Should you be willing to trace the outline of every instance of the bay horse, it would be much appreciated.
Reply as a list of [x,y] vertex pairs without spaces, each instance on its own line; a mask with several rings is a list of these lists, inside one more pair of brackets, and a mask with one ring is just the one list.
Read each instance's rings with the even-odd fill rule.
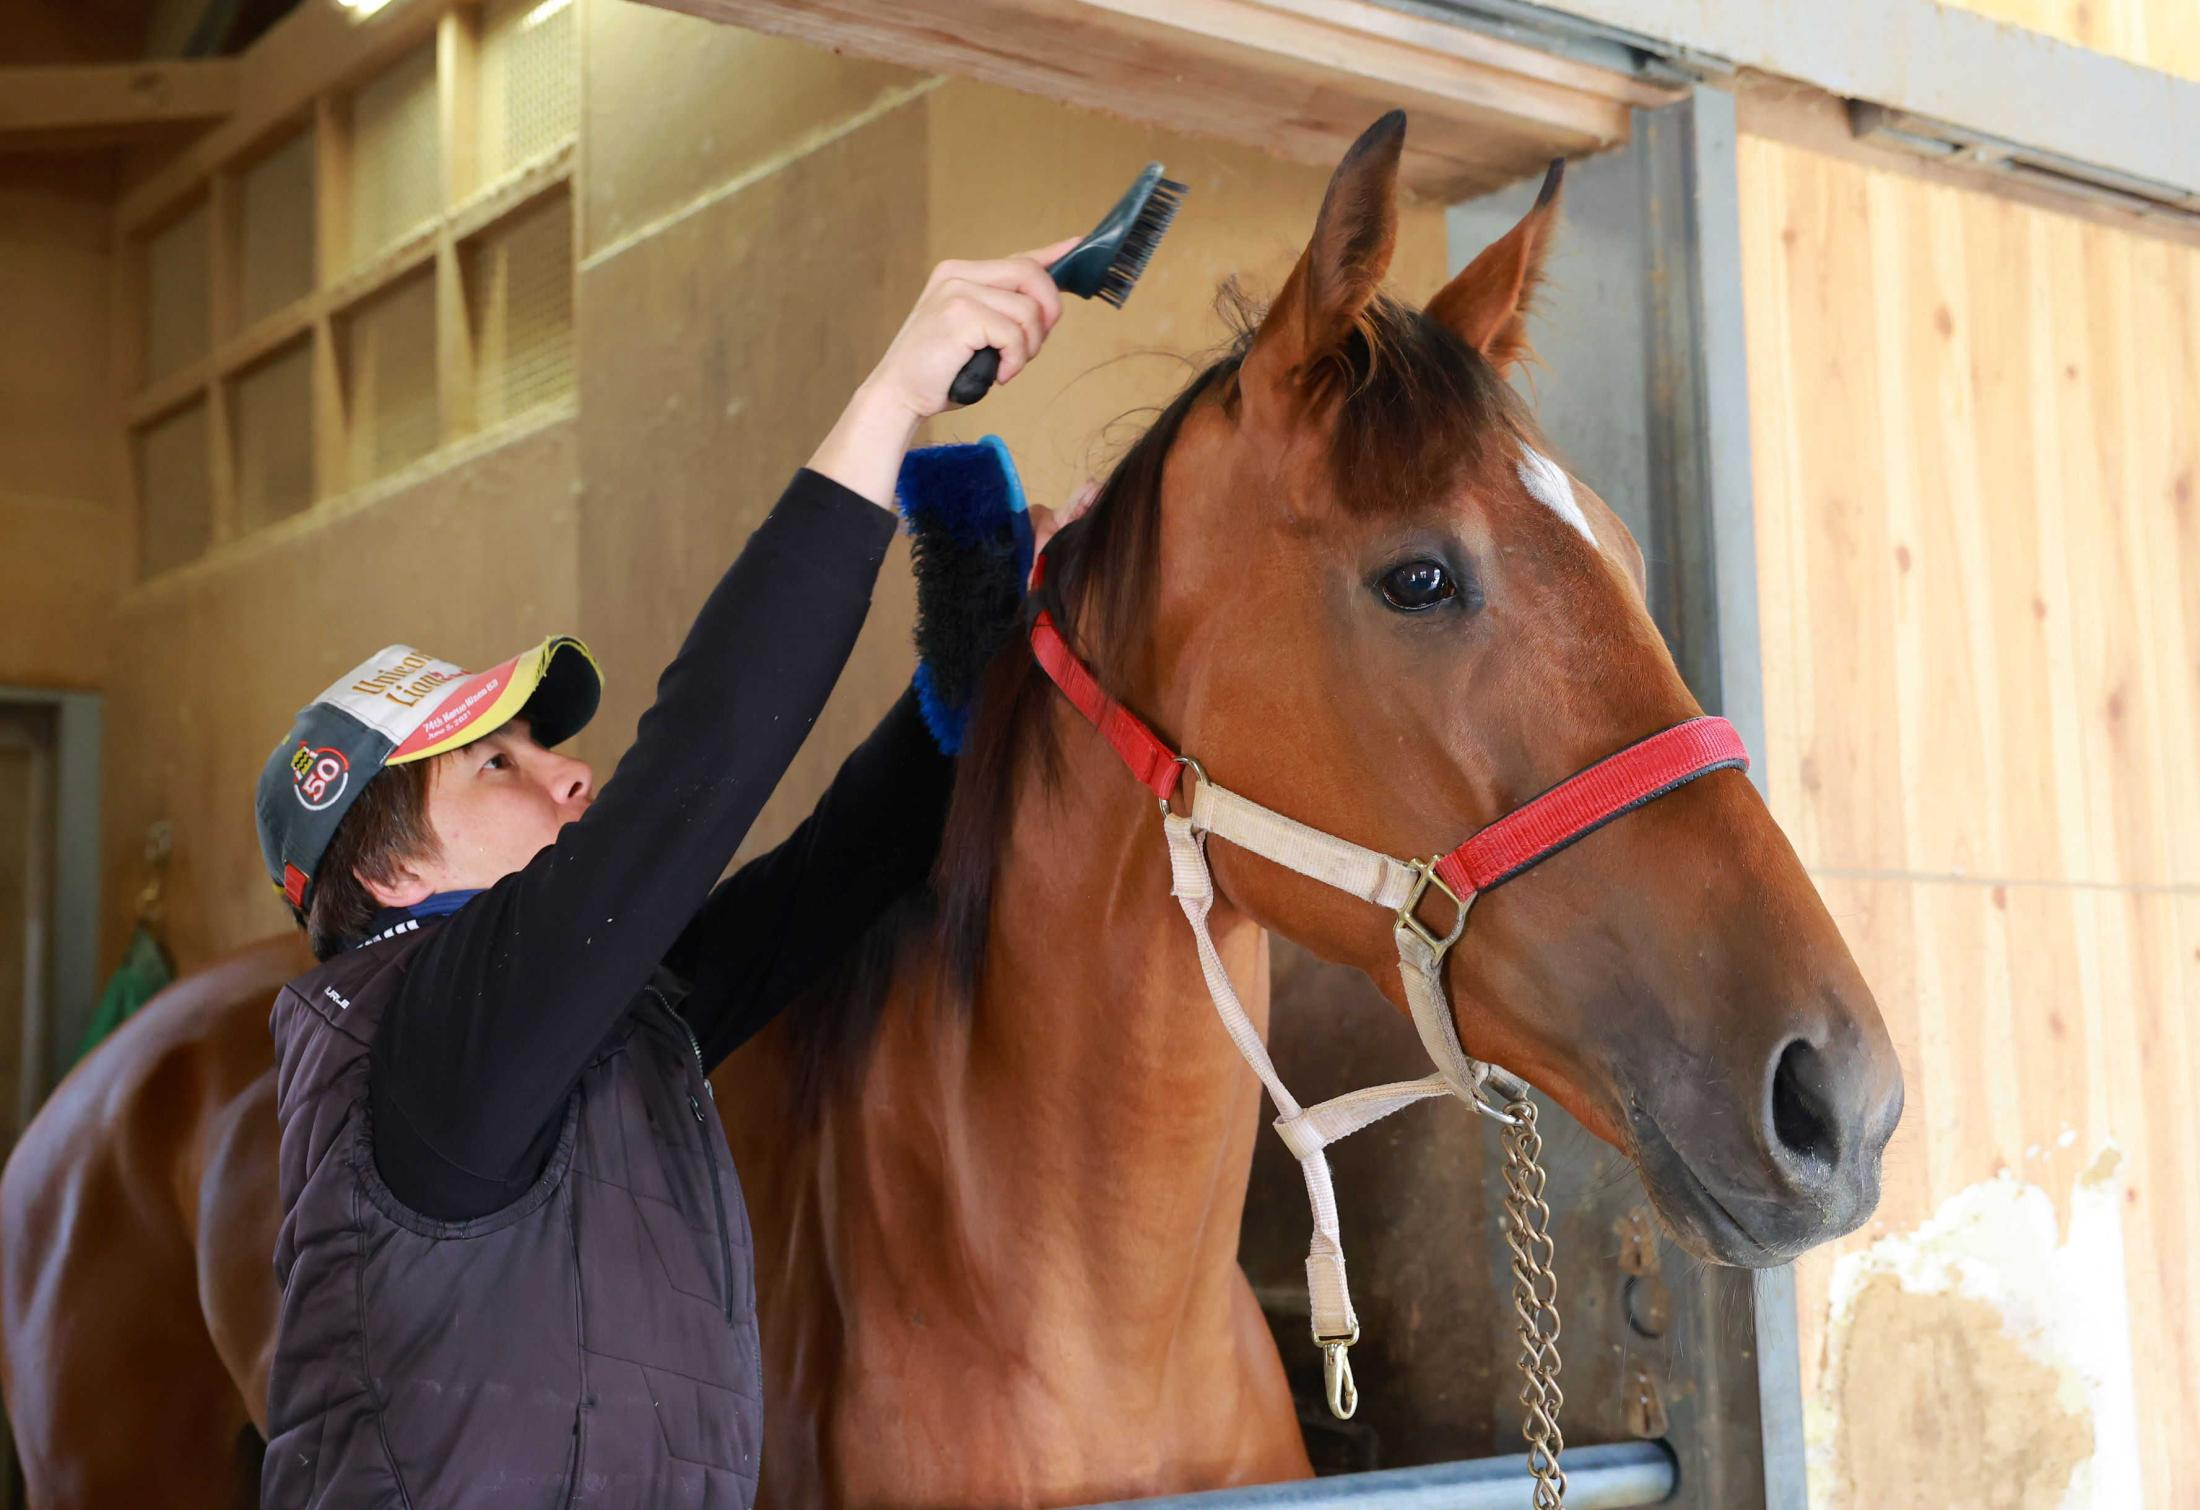
[[[766,1496],[774,1506],[1071,1504],[1304,1476],[1309,1465],[1274,1341],[1236,1259],[1261,1090],[1208,1010],[1205,978],[1180,914],[1152,795],[1016,642],[988,668],[929,893],[853,953],[847,977],[730,1062],[721,1103],[754,1218],[767,1377]],[[1176,396],[1048,551],[1045,606],[1108,693],[1222,784],[1277,812],[1390,855],[1436,854],[1595,761],[1700,714],[1645,607],[1642,557],[1615,513],[1552,462],[1508,383],[1556,219],[1556,170],[1534,209],[1419,309],[1385,295],[1404,115],[1372,125],[1335,168],[1308,244],[1270,308]],[[1466,1052],[1524,1076],[1637,1164],[1656,1209],[1684,1248],[1715,1263],[1772,1265],[1856,1227],[1877,1203],[1879,1160],[1901,1110],[1901,1074],[1875,1003],[1805,871],[1747,778],[1723,769],[1630,813],[1482,898],[1443,975]],[[1405,1011],[1391,914],[1224,843],[1213,848],[1213,939],[1251,1017],[1265,1027],[1271,932],[1368,975]]]
[[294,932],[250,945],[191,973],[154,996],[66,1077],[23,1132],[0,1179],[0,1378],[32,1507],[255,1506],[277,1296],[272,1257],[278,1219],[274,1065],[267,1021],[278,988],[314,965],[302,936]]
[[[1303,1476],[1309,1467],[1276,1346],[1236,1260],[1260,1091],[1215,1020],[1175,901],[1151,800],[1015,644],[986,673],[932,884],[850,947],[845,969],[718,1070],[718,1098],[751,1208],[766,1356],[765,1503],[951,1506],[1072,1503]],[[1373,125],[1337,166],[1306,249],[1268,312],[1184,388],[1115,469],[1093,509],[1049,546],[1048,603],[1109,691],[1239,792],[1312,825],[1394,854],[1431,854],[1572,772],[1698,712],[1646,612],[1639,550],[1604,503],[1550,462],[1503,374],[1526,354],[1525,317],[1557,214],[1552,193],[1420,309],[1380,292],[1393,244],[1401,114]],[[1485,898],[1444,974],[1466,1051],[1525,1076],[1634,1161],[1673,1236],[1708,1261],[1770,1265],[1855,1227],[1876,1203],[1879,1158],[1900,1110],[1901,1077],[1874,1003],[1809,880],[1747,779],[1722,771],[1630,814]],[[262,1099],[265,1170],[244,1159],[118,1157],[96,1192],[115,1216],[73,1219],[10,1164],[6,1209],[39,1209],[40,1229],[5,1244],[10,1399],[71,1349],[69,1376],[115,1379],[118,1418],[141,1420],[187,1391],[203,1457],[262,1402],[274,1297],[238,1323],[224,1297],[271,1281],[273,1124]],[[1367,974],[1404,1010],[1387,916],[1248,854],[1217,846],[1212,934],[1250,1015],[1266,1023],[1270,933]],[[166,1320],[206,1335],[143,1366],[68,1266],[86,1273],[161,1269]],[[120,1426],[88,1442],[27,1447],[35,1506],[222,1503],[211,1491],[114,1494],[72,1454],[130,1452]],[[226,1125],[269,1060],[265,1040],[230,1047],[178,1127]],[[75,1136],[98,1123],[79,1097]]]

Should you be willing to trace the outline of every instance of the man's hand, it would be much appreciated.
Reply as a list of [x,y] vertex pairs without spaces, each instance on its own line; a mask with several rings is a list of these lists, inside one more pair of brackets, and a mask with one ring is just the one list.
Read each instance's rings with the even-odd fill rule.
[[948,387],[973,353],[990,346],[1002,353],[997,383],[1010,382],[1037,352],[1061,314],[1060,296],[1045,266],[1077,243],[1072,238],[1011,258],[980,262],[946,261],[935,267],[918,301],[877,366],[812,459],[811,468],[890,509],[900,460],[919,422],[949,409]]

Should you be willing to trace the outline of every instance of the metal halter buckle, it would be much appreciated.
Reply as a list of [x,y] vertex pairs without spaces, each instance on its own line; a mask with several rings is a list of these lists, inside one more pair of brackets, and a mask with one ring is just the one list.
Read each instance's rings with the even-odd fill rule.
[[[1396,917],[1397,925],[1410,931],[1430,949],[1439,961],[1461,937],[1476,893],[1470,893],[1464,900],[1438,875],[1436,868],[1442,857],[1415,861],[1408,865],[1414,876],[1414,881]],[[1438,936],[1417,918],[1414,911],[1425,893],[1432,885],[1453,902],[1457,911],[1450,932]]]
[[1356,1322],[1351,1332],[1346,1336],[1332,1337],[1314,1331],[1313,1340],[1323,1349],[1325,1390],[1329,1407],[1335,1419],[1350,1420],[1357,1410],[1357,1392],[1348,1354],[1349,1348],[1359,1341],[1360,1331]]
[[[1180,768],[1188,768],[1201,784],[1206,784],[1208,780],[1207,774],[1197,760],[1188,756],[1176,756],[1173,763]],[[1158,804],[1164,817],[1171,816],[1173,812],[1168,798],[1158,799]]]

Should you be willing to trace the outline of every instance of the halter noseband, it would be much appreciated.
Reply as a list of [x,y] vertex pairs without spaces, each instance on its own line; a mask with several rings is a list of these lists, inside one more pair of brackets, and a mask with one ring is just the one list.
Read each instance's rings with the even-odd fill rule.
[[[1512,1100],[1527,1086],[1506,1070],[1466,1055],[1459,1040],[1442,979],[1442,960],[1462,935],[1473,901],[1605,824],[1714,770],[1748,768],[1747,750],[1724,718],[1701,716],[1663,730],[1598,761],[1488,825],[1446,855],[1406,862],[1308,827],[1213,783],[1195,760],[1178,754],[1105,690],[1063,637],[1050,611],[1038,611],[1029,634],[1033,655],[1049,677],[1160,803],[1172,871],[1172,892],[1188,917],[1214,1007],[1238,1050],[1264,1084],[1279,1114],[1273,1126],[1302,1166],[1315,1226],[1307,1263],[1313,1338],[1323,1348],[1330,1409],[1342,1419],[1351,1416],[1357,1399],[1346,1351],[1360,1336],[1348,1289],[1326,1146],[1413,1102],[1448,1093],[1501,1123],[1514,1119],[1481,1095],[1486,1084]],[[1220,959],[1206,921],[1215,893],[1204,850],[1209,834],[1394,912],[1393,935],[1409,1010],[1435,1071],[1422,1079],[1372,1087],[1303,1108],[1283,1084]],[[1439,933],[1419,921],[1416,910],[1432,886],[1453,902],[1457,912],[1448,931]],[[1188,814],[1170,806],[1188,767],[1198,777]],[[1034,589],[1044,575],[1043,555],[1033,570]]]

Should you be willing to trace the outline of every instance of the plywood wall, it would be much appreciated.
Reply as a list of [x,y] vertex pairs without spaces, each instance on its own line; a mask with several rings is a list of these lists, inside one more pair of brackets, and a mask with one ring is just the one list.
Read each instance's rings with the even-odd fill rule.
[[2191,0],[1941,0],[1948,4],[2147,67],[2200,80],[2200,7]]
[[148,825],[167,819],[175,835],[166,899],[166,940],[183,968],[289,925],[258,851],[251,803],[260,768],[299,707],[357,662],[390,643],[409,643],[466,665],[486,665],[575,622],[574,425],[568,416],[423,479],[362,494],[349,505],[280,523],[220,555],[129,591],[116,609],[119,653],[109,680],[103,823],[108,862],[102,960],[120,956]]
[[[575,748],[608,773],[703,597],[888,342],[938,257],[1002,253],[1084,227],[1156,155],[1196,185],[1192,205],[1127,312],[1078,305],[1041,368],[939,436],[1002,432],[1016,449],[1039,498],[1058,497],[1126,435],[1114,422],[1166,397],[1186,376],[1175,354],[1202,351],[1223,334],[1209,307],[1218,278],[1239,269],[1278,283],[1311,224],[1326,174],[1006,93],[859,62],[647,7],[585,0],[574,342],[578,410],[449,467],[443,452],[347,499],[317,505],[120,595],[109,701],[107,958],[119,948],[146,824],[176,822],[170,941],[186,966],[283,924],[260,868],[248,810],[253,780],[294,709],[355,660],[396,639],[466,662],[486,662],[555,629],[588,637],[610,678],[604,712]],[[909,679],[911,595],[904,556],[884,571],[871,620],[838,695],[747,848],[773,842],[803,814],[834,768]],[[1427,289],[1442,267],[1441,214],[1428,205],[1407,212],[1397,270],[1407,287]],[[484,564],[465,594],[447,591],[452,562]],[[353,383],[349,402],[371,404],[371,384]]]
[[110,264],[106,220],[111,173],[95,160],[53,157],[0,159],[0,354],[0,684],[96,687],[106,668],[111,643],[107,613],[126,573],[131,532],[121,508],[123,446],[108,374]]
[[[930,426],[932,441],[1002,434],[1036,499],[1056,500],[1112,454],[1189,375],[1182,357],[1209,349],[1225,334],[1211,307],[1218,280],[1237,271],[1272,289],[1309,233],[1327,173],[963,81],[939,81],[638,5],[589,6],[579,342],[583,623],[611,674],[598,749],[621,748],[698,604],[888,342],[937,259],[1004,254],[1086,229],[1151,158],[1194,186],[1188,206],[1126,310],[1076,303],[1032,372],[974,409]],[[844,755],[907,684],[912,596],[900,551],[884,568],[869,623],[839,690],[744,852],[775,842],[800,818]],[[1404,217],[1396,271],[1404,286],[1426,292],[1442,272],[1443,228],[1437,206],[1414,206]]]
[[1873,981],[1906,1064],[1909,1107],[1888,1159],[1885,1203],[1869,1228],[1799,1266],[1814,1503],[1828,1506],[2200,1504],[2200,1449],[2187,1426],[2200,1383],[2200,872],[2200,517],[2200,252],[1754,138],[1743,141],[1741,184],[1771,800]]

